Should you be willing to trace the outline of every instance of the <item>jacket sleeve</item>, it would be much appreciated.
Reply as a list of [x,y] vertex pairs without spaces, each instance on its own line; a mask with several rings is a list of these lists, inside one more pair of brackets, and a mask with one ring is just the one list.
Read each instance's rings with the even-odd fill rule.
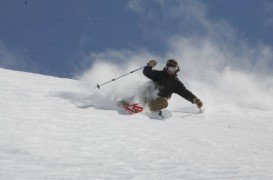
[[148,78],[154,81],[156,81],[158,77],[159,73],[158,71],[154,70],[153,70],[151,66],[147,65],[143,70],[143,74]]
[[191,92],[187,89],[186,88],[182,82],[178,80],[177,83],[177,87],[174,92],[175,93],[179,95],[192,103],[193,103],[193,100],[196,96]]

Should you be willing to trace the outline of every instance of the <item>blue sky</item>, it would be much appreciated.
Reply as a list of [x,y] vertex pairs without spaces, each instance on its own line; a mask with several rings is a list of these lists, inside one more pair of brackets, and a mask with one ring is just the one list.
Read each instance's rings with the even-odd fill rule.
[[[152,0],[148,1],[142,0],[60,0],[56,1],[48,0],[0,0],[0,63],[1,67],[63,77],[72,77],[76,74],[81,72],[93,62],[92,56],[88,56],[88,54],[104,52],[110,49],[135,51],[144,50],[160,56],[167,56],[169,46],[168,40],[176,36],[191,37],[189,36],[202,37],[209,36],[218,40],[228,38],[232,32],[234,49],[241,42],[246,43],[248,47],[254,48],[258,45],[267,46],[270,50],[273,46],[273,2],[269,0],[208,0],[204,1]],[[218,29],[216,34],[212,29]],[[218,27],[223,25],[224,28]]]

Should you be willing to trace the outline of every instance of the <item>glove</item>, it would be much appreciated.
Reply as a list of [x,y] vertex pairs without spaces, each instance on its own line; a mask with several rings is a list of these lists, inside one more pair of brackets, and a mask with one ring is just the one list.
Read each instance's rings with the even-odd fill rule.
[[152,67],[152,69],[155,65],[156,67],[157,61],[155,60],[151,60],[146,64]]
[[203,102],[202,104],[201,100],[196,97],[193,99],[193,104],[196,104],[199,109],[203,107]]

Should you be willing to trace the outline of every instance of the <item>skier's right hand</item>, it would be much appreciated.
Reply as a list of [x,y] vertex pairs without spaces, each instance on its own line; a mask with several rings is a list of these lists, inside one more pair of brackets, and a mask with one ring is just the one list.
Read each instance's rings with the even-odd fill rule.
[[152,67],[152,68],[157,65],[157,61],[155,60],[151,60],[146,64],[148,65]]

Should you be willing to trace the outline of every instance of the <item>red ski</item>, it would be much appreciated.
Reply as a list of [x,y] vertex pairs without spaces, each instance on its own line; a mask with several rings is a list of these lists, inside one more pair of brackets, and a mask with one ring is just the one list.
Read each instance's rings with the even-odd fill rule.
[[143,111],[143,107],[139,104],[137,103],[129,104],[128,102],[124,101],[120,101],[119,103],[118,101],[118,106],[122,107],[125,111],[131,114],[134,114],[139,113]]

